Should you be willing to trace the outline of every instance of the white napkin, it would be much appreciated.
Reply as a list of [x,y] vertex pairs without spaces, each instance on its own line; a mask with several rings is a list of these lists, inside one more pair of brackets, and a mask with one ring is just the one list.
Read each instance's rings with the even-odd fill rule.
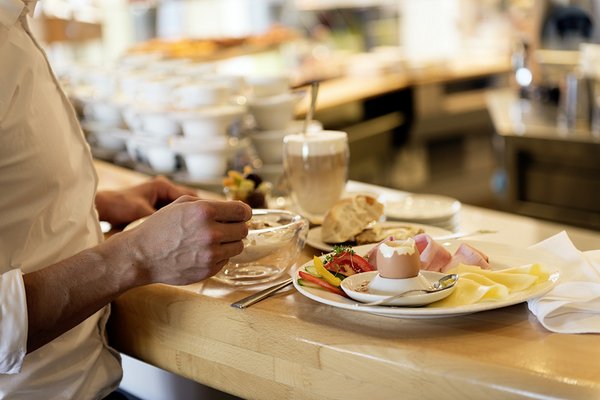
[[529,310],[535,315],[545,328],[551,331],[561,333],[600,333],[600,250],[581,252],[573,244],[565,231],[560,233],[530,247],[545,251],[563,259],[565,263],[560,268],[560,276],[558,284],[549,292],[542,297],[528,301]]

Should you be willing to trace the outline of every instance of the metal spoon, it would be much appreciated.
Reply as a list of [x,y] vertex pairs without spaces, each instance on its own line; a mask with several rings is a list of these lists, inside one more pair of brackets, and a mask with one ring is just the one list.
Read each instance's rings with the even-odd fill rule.
[[308,132],[309,126],[313,118],[318,94],[319,86],[319,82],[314,80],[311,84],[311,98],[309,106],[306,115],[303,128],[303,133],[305,134]]
[[445,290],[450,288],[454,286],[458,279],[458,274],[450,274],[440,278],[438,281],[434,282],[431,288],[427,289],[415,289],[403,292],[383,299],[371,302],[359,304],[362,306],[370,306],[381,305],[386,304],[396,299],[407,296],[407,295],[417,293],[433,293]]

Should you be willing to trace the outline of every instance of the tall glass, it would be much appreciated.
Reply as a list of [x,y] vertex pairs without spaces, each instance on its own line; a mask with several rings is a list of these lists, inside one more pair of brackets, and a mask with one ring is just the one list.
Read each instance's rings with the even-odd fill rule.
[[338,131],[321,131],[313,133],[289,135],[284,137],[283,146],[283,159],[285,176],[293,202],[300,213],[314,223],[321,223],[323,216],[342,196],[347,180],[348,173],[349,151],[347,133]]

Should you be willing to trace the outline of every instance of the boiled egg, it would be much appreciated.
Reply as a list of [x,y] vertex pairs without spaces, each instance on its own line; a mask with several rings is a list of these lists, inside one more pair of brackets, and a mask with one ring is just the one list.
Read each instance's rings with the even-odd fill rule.
[[377,253],[377,269],[381,277],[392,279],[403,279],[416,277],[419,273],[420,265],[419,253],[416,247],[415,242],[412,238],[402,240],[395,240],[381,243],[378,248]]

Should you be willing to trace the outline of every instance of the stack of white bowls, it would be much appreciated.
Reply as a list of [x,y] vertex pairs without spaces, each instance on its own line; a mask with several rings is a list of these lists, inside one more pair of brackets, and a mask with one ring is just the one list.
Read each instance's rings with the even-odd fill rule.
[[[219,74],[215,65],[210,63],[198,63],[181,59],[162,59],[154,55],[136,55],[126,57],[110,68],[81,68],[72,73],[69,92],[82,114],[82,125],[88,131],[96,153],[103,150],[108,159],[118,153],[126,155],[135,168],[148,172],[168,174],[188,183],[219,182],[229,168],[242,166],[241,157],[248,161],[266,180],[276,183],[283,172],[282,157],[283,139],[286,135],[298,133],[305,129],[315,131],[322,129],[317,121],[306,128],[303,121],[294,120],[296,105],[306,97],[305,92],[290,91],[290,78],[285,75],[266,75],[245,77]],[[261,162],[256,163],[247,148],[251,142]]]
[[71,95],[75,107],[81,115],[82,121],[82,127],[91,146],[93,152],[96,157],[109,160],[125,149],[127,133],[122,114],[123,106],[122,100],[116,97],[117,89],[117,79],[109,69],[95,67],[86,69],[86,75],[82,73],[81,69],[73,69],[72,74],[77,77],[77,85],[72,87]]
[[[233,126],[241,120],[246,111],[244,106],[232,103],[236,95],[242,91],[243,80],[241,77],[217,75],[214,71],[214,65],[194,63],[183,60],[164,60],[147,67],[137,85],[133,85],[130,95],[137,101],[125,111],[125,119],[133,133],[131,144],[133,154],[139,156],[142,152],[142,162],[146,162],[154,171],[162,173],[177,173],[180,180],[195,182],[218,180],[226,173],[228,161],[240,142],[231,140],[229,133]],[[179,166],[178,159],[183,160],[182,169],[178,170]],[[148,137],[154,141],[153,145],[148,144]]]
[[[177,173],[183,180],[188,179],[190,183],[205,180],[219,180],[226,172],[229,160],[240,147],[247,146],[248,142],[231,137],[231,131],[240,126],[242,118],[246,113],[246,107],[238,101],[244,87],[243,77],[216,74],[214,64],[196,63],[183,59],[171,60],[161,59],[151,55],[126,57],[115,67],[97,72],[88,70],[86,74],[76,74],[70,93],[76,104],[80,106],[83,115],[82,126],[95,128],[94,135],[106,140],[93,139],[105,150],[112,145],[117,152],[126,148],[136,168],[149,172],[173,174]],[[120,141],[118,145],[110,143],[105,139],[117,137]],[[107,128],[118,129],[119,135],[107,134]]]
[[[248,134],[262,163],[258,171],[265,180],[276,183],[283,173],[282,153],[283,147],[283,139],[286,135],[300,133],[304,128],[304,121],[294,120],[296,105],[305,98],[305,92],[294,92],[290,90],[290,81],[287,75],[271,75],[269,76],[253,76],[246,78],[248,87],[247,101],[248,111],[253,120],[253,128]],[[317,131],[322,129],[322,125],[314,120],[308,127],[310,131]]]

